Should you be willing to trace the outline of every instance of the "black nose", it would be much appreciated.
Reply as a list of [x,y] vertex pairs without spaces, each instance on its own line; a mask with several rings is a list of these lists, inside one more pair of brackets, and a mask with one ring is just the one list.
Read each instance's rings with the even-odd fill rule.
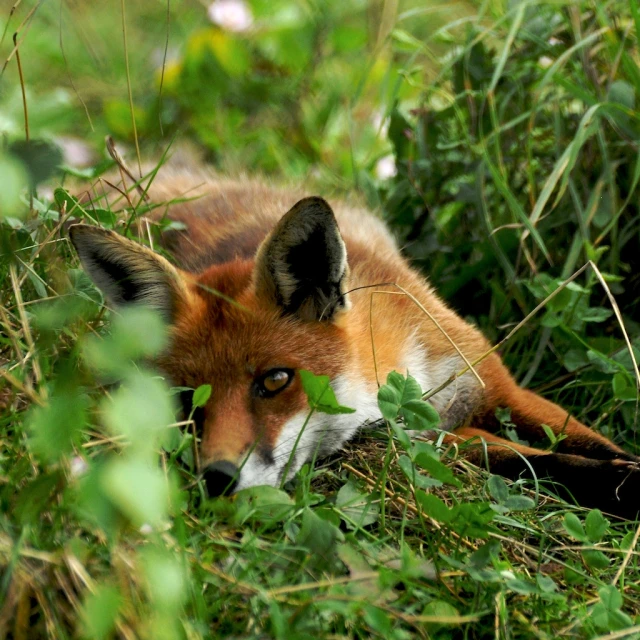
[[205,468],[203,474],[208,494],[211,497],[216,497],[222,495],[228,495],[232,493],[237,485],[237,480],[239,473],[237,466],[231,462],[223,460],[212,463]]

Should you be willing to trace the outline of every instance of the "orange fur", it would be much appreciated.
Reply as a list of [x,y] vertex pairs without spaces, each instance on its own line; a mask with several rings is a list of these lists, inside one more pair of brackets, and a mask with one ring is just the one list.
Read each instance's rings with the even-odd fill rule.
[[[304,369],[329,376],[347,397],[351,392],[360,420],[373,420],[377,387],[391,370],[410,371],[427,390],[439,387],[465,366],[460,351],[469,362],[477,360],[490,349],[485,337],[440,301],[426,280],[408,265],[382,223],[366,211],[343,202],[333,202],[337,227],[325,203],[319,199],[297,202],[305,195],[297,189],[277,189],[256,181],[226,180],[200,170],[171,173],[155,182],[148,191],[152,202],[175,202],[155,211],[151,221],[166,217],[187,227],[163,233],[162,245],[173,257],[180,286],[167,289],[163,307],[173,309],[171,346],[158,362],[175,385],[193,387],[210,382],[214,390],[202,416],[201,461],[222,473],[220,464],[249,467],[239,473],[241,487],[262,480],[273,483],[284,474],[281,451],[295,457],[290,441],[300,439],[301,417],[306,411],[306,398],[297,374],[282,392],[268,399],[257,394],[255,385],[266,372],[282,369],[295,372]],[[628,465],[637,459],[577,421],[556,405],[518,386],[495,353],[482,360],[475,370],[485,384],[484,390],[470,371],[464,374],[432,398],[452,441],[485,439],[490,468],[514,478],[527,469],[520,456],[534,462],[534,469],[562,480],[587,504],[595,503],[582,487],[584,473],[600,472],[605,490],[595,501],[605,508],[627,515],[634,511],[631,498],[621,505],[616,489],[622,467],[634,477],[627,487],[640,487],[640,473]],[[521,439],[535,441],[544,439],[543,423],[566,436],[555,452],[546,452],[505,441],[495,434],[500,429],[494,414],[497,407],[508,407]],[[303,445],[323,452],[333,451],[355,432],[342,418],[324,417],[325,422],[304,427],[321,434]],[[126,265],[146,264],[150,252],[136,254],[134,242],[110,238],[110,247],[120,247]],[[324,284],[342,304],[315,319]],[[125,297],[141,301],[148,291],[134,272],[127,279],[132,284]],[[79,247],[80,256],[90,273],[100,269],[92,253]],[[333,270],[322,283],[308,284],[323,269],[322,255]],[[320,296],[312,305],[308,297],[296,307],[287,306],[299,291],[301,296]],[[433,321],[397,287],[407,290],[432,315]],[[158,268],[154,282],[168,273],[164,262]],[[469,453],[476,462],[482,462],[481,448]],[[345,245],[348,269],[341,264]],[[277,478],[270,476],[272,466],[279,469]]]

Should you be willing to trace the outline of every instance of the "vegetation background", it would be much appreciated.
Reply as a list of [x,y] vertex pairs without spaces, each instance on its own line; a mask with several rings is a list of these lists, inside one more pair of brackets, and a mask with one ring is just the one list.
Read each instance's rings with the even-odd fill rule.
[[[139,161],[173,154],[201,159],[226,172],[268,175],[277,181],[293,181],[328,197],[356,193],[387,220],[409,255],[450,303],[498,343],[524,318],[528,320],[500,348],[519,381],[571,410],[580,419],[637,454],[638,384],[629,343],[640,360],[640,221],[637,186],[640,179],[639,52],[640,15],[637,0],[458,0],[370,0],[64,1],[1,0],[0,13],[0,638],[335,638],[640,637],[639,524],[622,522],[560,502],[540,484],[507,483],[457,459],[455,452],[408,440],[395,422],[400,406],[380,431],[367,433],[342,455],[306,468],[287,489],[251,489],[233,498],[206,502],[193,471],[192,434],[178,428],[172,391],[142,363],[163,345],[163,328],[145,313],[111,316],[78,264],[63,231],[68,221],[80,219],[125,231],[146,209],[123,204],[121,210],[79,206],[66,189],[69,183],[96,194],[101,174],[114,165],[105,152],[105,136],[112,135],[136,176]],[[194,397],[194,410],[209,392],[201,387]]]

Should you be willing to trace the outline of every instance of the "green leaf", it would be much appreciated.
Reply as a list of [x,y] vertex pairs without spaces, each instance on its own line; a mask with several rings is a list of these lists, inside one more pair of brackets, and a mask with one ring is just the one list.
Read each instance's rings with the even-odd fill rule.
[[553,446],[556,440],[556,437],[552,429],[548,425],[544,424],[541,425],[541,426],[545,434]]
[[565,353],[563,361],[566,369],[571,372],[575,371],[579,368],[589,364],[585,349],[571,349]]
[[42,460],[49,463],[57,462],[60,458],[72,453],[74,445],[78,443],[82,429],[86,428],[87,418],[88,400],[86,396],[73,393],[65,393],[51,397],[48,405],[35,408],[30,415],[28,422],[29,431],[31,435],[29,442],[34,453]]
[[423,400],[408,400],[401,406],[400,413],[405,420],[408,427],[413,430],[424,430],[434,428],[439,424],[440,420],[438,413],[429,403]]
[[194,391],[192,401],[193,408],[204,407],[208,401],[211,395],[212,391],[212,386],[208,384],[201,385]]
[[396,389],[389,385],[382,385],[378,392],[378,405],[384,418],[392,424],[396,421],[400,407],[400,395]]
[[528,510],[534,508],[536,504],[534,500],[528,496],[522,495],[510,495],[507,499],[503,505],[511,511],[521,511]]
[[363,608],[363,616],[366,623],[369,627],[381,637],[388,637],[392,631],[393,625],[388,613],[377,607],[367,604]]
[[604,373],[611,374],[616,374],[619,370],[619,365],[605,356],[604,354],[590,349],[587,352],[587,357],[590,363],[598,370]]
[[416,494],[416,500],[426,514],[438,521],[446,524],[461,535],[480,538],[486,538],[490,530],[487,526],[495,516],[490,504],[485,502],[463,503],[456,505],[449,509],[443,501],[434,495],[418,490]]
[[104,338],[97,336],[89,336],[83,346],[83,353],[90,365],[102,373],[119,379],[129,371],[131,361],[153,357],[159,354],[167,344],[167,326],[158,312],[150,308],[143,306],[134,305],[123,309],[113,318],[111,335]]
[[615,631],[627,628],[634,624],[633,620],[627,614],[620,610],[623,605],[623,598],[620,592],[612,585],[604,585],[599,589],[598,594],[601,600],[591,610],[591,618],[596,626],[603,631]]
[[286,492],[271,486],[264,485],[248,487],[237,492],[234,497],[234,503],[236,507],[235,522],[242,524],[248,521],[270,524],[280,523],[292,514],[294,507],[294,502]]
[[401,404],[405,407],[409,402],[416,401],[421,401],[422,395],[422,390],[419,384],[415,378],[408,373],[405,379],[401,374],[397,374],[396,372],[392,372],[391,375],[396,374],[394,377],[398,380],[398,382],[402,381],[402,389]]
[[399,404],[401,405],[411,400],[419,400],[422,395],[422,391],[415,378],[409,375],[407,377],[396,371],[392,371],[388,374],[386,384],[397,390]]
[[489,564],[493,559],[497,559],[500,551],[500,543],[496,540],[490,540],[481,546],[469,556],[469,561],[472,566],[477,569],[481,569]]
[[418,488],[425,489],[429,489],[427,488],[442,486],[442,482],[434,478],[424,476],[418,472],[411,460],[407,455],[401,455],[398,459],[398,464],[408,480]]
[[60,211],[64,211],[67,215],[84,216],[87,214],[77,198],[69,193],[66,189],[59,187],[54,190],[54,199]]
[[585,526],[586,534],[590,542],[595,543],[599,542],[604,535],[610,523],[603,515],[601,511],[597,509],[593,509],[588,514],[585,520]]
[[174,610],[178,609],[185,598],[187,585],[182,564],[177,554],[167,549],[149,546],[141,551],[142,558],[147,585],[152,599],[155,605],[160,608]]
[[588,567],[594,570],[602,570],[608,568],[610,564],[610,561],[605,554],[600,551],[596,550],[586,550],[582,552],[583,558]]
[[612,385],[614,394],[617,399],[624,401],[636,401],[638,397],[638,391],[634,380],[628,373],[619,371],[612,377]]
[[77,493],[74,493],[74,507],[83,520],[87,520],[101,528],[108,536],[113,537],[122,523],[122,519],[115,506],[102,489],[102,477],[107,462],[100,460],[90,467],[88,472],[79,479]]
[[474,502],[472,503],[462,503],[457,505],[452,508],[453,516],[451,527],[456,531],[462,535],[477,538],[487,538],[489,533],[490,529],[487,525],[494,519],[495,513],[488,502]]
[[64,165],[60,168],[68,175],[85,180],[93,180],[115,166],[116,163],[110,158],[105,158],[92,167],[80,168]]
[[162,440],[162,447],[165,451],[170,453],[175,452],[181,447],[185,452],[190,445],[185,442],[185,439],[188,439],[188,443],[192,443],[192,435],[176,428],[171,428],[166,430],[166,434]]
[[620,548],[626,551],[628,551],[631,547],[634,542],[635,531],[631,530],[624,536],[620,542]]
[[442,500],[433,494],[429,494],[419,489],[416,493],[416,500],[426,514],[439,522],[446,523],[451,521],[453,514],[451,510],[446,505]]
[[409,435],[402,425],[395,422],[390,422],[390,427],[397,439],[400,444],[405,451],[409,451],[412,445],[412,443]]
[[143,370],[132,370],[123,383],[109,398],[105,398],[101,404],[105,423],[113,433],[125,436],[136,454],[151,456],[160,440],[168,431],[167,426],[173,422],[175,413],[171,395],[164,381]]
[[580,319],[586,322],[591,322],[598,323],[603,322],[613,315],[613,311],[609,309],[601,307],[591,307],[583,310],[580,314]]
[[598,590],[598,594],[603,605],[609,611],[614,611],[622,608],[623,600],[622,596],[616,587],[612,585],[604,585]]
[[492,497],[500,504],[504,504],[509,497],[509,490],[503,478],[496,475],[491,475],[487,482],[487,486]]
[[524,595],[529,595],[538,594],[539,590],[538,586],[527,581],[520,579],[511,579],[506,581],[507,588],[519,594]]
[[118,315],[114,319],[112,323],[112,335],[109,347],[115,349],[120,357],[130,359],[150,358],[159,355],[167,344],[168,337],[167,326],[157,310],[143,306],[132,306],[120,310]]
[[54,199],[61,213],[64,211],[67,215],[71,215],[84,218],[94,223],[99,223],[101,226],[112,229],[117,225],[117,217],[114,212],[108,209],[89,207],[85,207],[78,199],[63,188],[60,187],[54,190]]
[[110,460],[103,470],[101,480],[102,491],[107,495],[112,502],[135,526],[139,527],[145,523],[155,527],[167,518],[169,493],[166,479],[160,469],[140,459],[130,459],[121,457]]
[[587,542],[588,538],[582,524],[577,516],[572,513],[567,513],[564,518],[563,523],[565,529],[569,535],[582,542]]
[[115,229],[118,221],[118,218],[114,212],[107,209],[95,208],[87,209],[86,217],[98,223],[102,227],[110,229]]
[[283,490],[267,485],[261,485],[259,486],[249,487],[237,493],[237,499],[241,498],[250,501],[253,507],[257,508],[274,505],[280,505],[293,506],[294,503],[291,497]]
[[432,617],[436,620],[440,619],[440,621],[427,623],[425,625],[429,630],[433,634],[443,627],[461,624],[456,619],[461,617],[458,610],[448,602],[441,600],[433,600],[424,607],[422,614],[424,616],[428,616]]
[[452,485],[460,488],[462,485],[460,481],[456,478],[452,470],[440,461],[425,453],[422,453],[417,455],[414,461],[415,464],[422,469],[426,470],[432,477],[444,483]]
[[336,496],[336,505],[340,510],[348,518],[345,522],[348,528],[354,528],[354,523],[361,527],[367,526],[377,522],[379,515],[379,508],[377,504],[371,502],[370,496],[360,492],[351,481],[349,481],[341,487]]
[[103,299],[101,293],[95,286],[87,274],[83,269],[70,269],[66,272],[74,293],[79,297],[95,305],[100,305]]
[[21,202],[21,195],[27,188],[28,178],[25,166],[18,159],[6,154],[0,152],[0,218],[7,216],[18,216],[22,217],[29,209]]
[[610,85],[608,96],[608,101],[620,104],[630,110],[635,109],[635,92],[633,87],[627,82],[623,80],[616,80]]
[[541,591],[548,593],[552,593],[558,591],[558,586],[552,578],[541,573],[538,573],[536,579]]
[[43,473],[30,482],[20,491],[15,499],[15,515],[22,524],[28,524],[37,523],[50,502],[54,497],[64,481],[63,474],[59,469],[50,473]]
[[98,585],[93,592],[88,592],[80,611],[84,634],[82,636],[94,640],[104,640],[111,638],[116,625],[118,614],[123,602],[122,596],[116,587],[107,585]]
[[386,384],[381,386],[378,392],[378,404],[383,417],[391,423],[395,422],[399,414],[403,418],[407,427],[413,430],[423,430],[435,427],[439,422],[439,415],[432,406],[421,398],[423,392],[415,379],[408,374],[406,378],[401,374],[392,370],[388,375]]
[[305,508],[302,515],[302,524],[296,540],[298,544],[308,549],[311,553],[321,557],[326,557],[334,547],[337,540],[342,537],[339,530],[332,524],[328,521],[319,517],[310,508]]
[[343,406],[338,403],[333,390],[330,385],[329,377],[325,375],[316,375],[309,371],[301,369],[299,373],[303,388],[307,397],[309,405],[314,410],[324,413],[333,415],[338,414],[348,414],[355,413],[355,409]]
[[567,438],[567,435],[561,433],[556,435],[550,426],[546,425],[547,424],[542,424],[541,426],[550,443],[550,446],[553,450],[558,444],[558,443]]

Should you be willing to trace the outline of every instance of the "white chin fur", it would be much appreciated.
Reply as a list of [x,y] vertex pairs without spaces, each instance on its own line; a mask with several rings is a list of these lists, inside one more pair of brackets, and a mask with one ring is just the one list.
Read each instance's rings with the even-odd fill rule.
[[315,456],[322,457],[340,449],[346,441],[353,437],[360,427],[381,417],[377,404],[377,394],[368,389],[363,379],[340,375],[331,383],[337,399],[341,405],[356,409],[356,413],[332,415],[316,412],[307,420],[309,412],[300,412],[287,421],[281,431],[272,452],[274,463],[269,465],[255,451],[251,452],[242,467],[236,491],[252,486],[261,485],[279,486],[288,463],[287,479],[293,478],[303,465]]

